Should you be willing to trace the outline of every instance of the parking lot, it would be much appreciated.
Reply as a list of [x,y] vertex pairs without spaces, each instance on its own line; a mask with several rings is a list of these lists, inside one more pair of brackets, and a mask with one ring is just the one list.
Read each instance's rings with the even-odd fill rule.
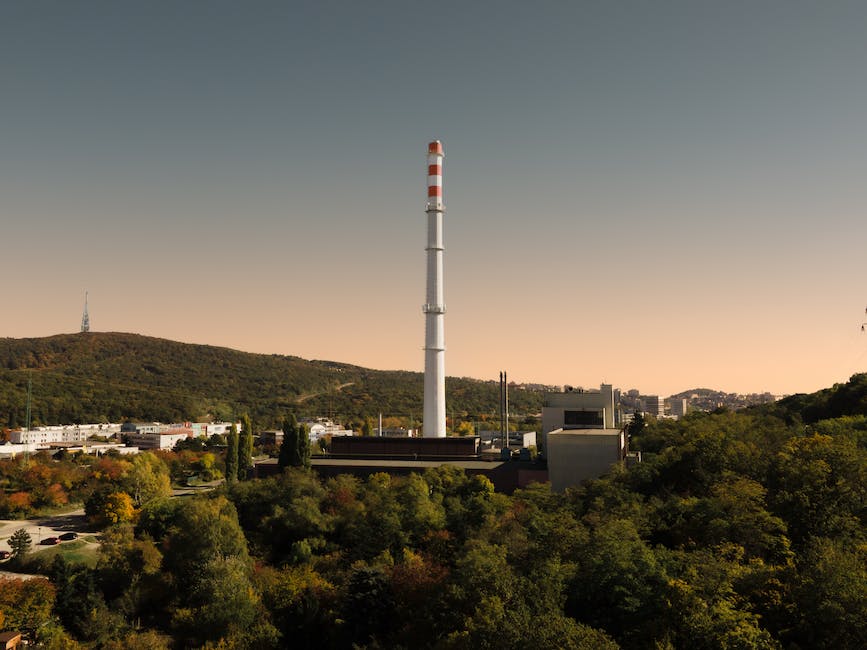
[[24,520],[0,520],[0,550],[9,550],[8,540],[16,530],[23,528],[30,535],[32,542],[31,553],[36,553],[55,545],[42,543],[51,538],[57,538],[59,543],[63,543],[62,536],[71,537],[70,533],[74,533],[80,537],[85,534],[97,532],[89,524],[83,510],[79,509],[71,512],[40,518]]

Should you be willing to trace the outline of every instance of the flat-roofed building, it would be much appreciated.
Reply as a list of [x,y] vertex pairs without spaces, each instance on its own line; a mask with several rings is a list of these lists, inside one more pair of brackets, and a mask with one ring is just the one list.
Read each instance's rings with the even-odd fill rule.
[[64,425],[33,427],[29,430],[25,429],[15,430],[10,433],[10,441],[17,444],[29,444],[33,443],[43,445],[60,442],[82,442],[95,435],[109,437],[119,432],[121,428],[119,424],[72,424]]
[[643,407],[643,411],[658,418],[662,418],[665,412],[664,399],[657,395],[649,395],[644,397],[642,401]]
[[688,411],[688,400],[685,398],[670,398],[670,414],[675,417],[680,418],[685,416]]
[[130,446],[135,446],[141,449],[156,449],[165,450],[174,448],[175,444],[179,441],[194,437],[192,429],[182,429],[176,428],[170,430],[154,433],[132,433],[127,435],[127,441]]
[[560,429],[566,430],[579,429],[615,429],[620,426],[620,418],[615,403],[615,392],[611,385],[601,384],[600,390],[568,389],[563,392],[550,392],[544,394],[542,412],[542,431],[539,442],[540,452],[549,457],[547,437],[550,432]]
[[549,478],[553,491],[561,492],[569,487],[576,487],[586,480],[598,478],[609,472],[613,465],[621,463],[625,460],[627,453],[626,435],[621,429],[597,428],[595,429],[558,429],[548,433],[548,454],[547,458]]
[[16,443],[7,442],[3,443],[0,443],[0,458],[15,458],[17,455],[27,453],[36,453],[39,449],[36,443]]

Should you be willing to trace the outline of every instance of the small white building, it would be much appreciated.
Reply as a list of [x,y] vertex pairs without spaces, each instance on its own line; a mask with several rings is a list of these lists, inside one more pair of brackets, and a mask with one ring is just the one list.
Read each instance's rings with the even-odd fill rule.
[[131,433],[127,435],[128,444],[143,449],[171,450],[179,441],[188,439],[193,437],[193,429],[173,429],[160,432],[152,433],[148,432],[144,433]]
[[14,458],[19,455],[25,453],[34,453],[39,450],[36,443],[18,443],[6,442],[4,443],[0,443],[0,458]]
[[352,436],[354,431],[345,429],[340,425],[335,423],[329,419],[323,418],[318,418],[313,420],[306,420],[299,422],[307,427],[308,432],[308,436],[311,441],[315,441],[325,436]]

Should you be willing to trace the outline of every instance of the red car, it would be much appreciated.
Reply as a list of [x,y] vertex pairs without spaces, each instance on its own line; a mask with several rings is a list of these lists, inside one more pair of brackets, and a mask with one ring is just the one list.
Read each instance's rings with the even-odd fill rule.
[[44,539],[39,543],[42,545],[55,545],[60,543],[60,539],[57,537],[49,537]]
[[7,559],[11,556],[11,552],[4,550],[0,550],[0,560],[3,560]]

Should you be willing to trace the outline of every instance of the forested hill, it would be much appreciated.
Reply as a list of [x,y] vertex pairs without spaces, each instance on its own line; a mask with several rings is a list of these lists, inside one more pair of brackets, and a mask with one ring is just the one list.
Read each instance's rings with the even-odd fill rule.
[[848,382],[830,387],[811,394],[798,394],[790,396],[772,404],[755,407],[756,411],[769,413],[789,421],[799,420],[807,424],[812,424],[822,420],[853,416],[867,416],[867,373],[853,374]]
[[[128,418],[168,422],[195,419],[229,419],[247,411],[262,426],[273,426],[290,410],[300,417],[326,415],[347,419],[376,415],[412,417],[418,422],[422,412],[423,382],[422,373],[372,370],[337,362],[304,360],[298,357],[247,353],[219,347],[183,343],[126,333],[88,333],[24,339],[0,338],[0,426],[20,427],[25,421],[28,380],[32,380],[32,419],[33,425],[108,421],[117,422]],[[475,418],[496,412],[499,392],[496,381],[447,378],[448,413]],[[514,413],[539,413],[542,393],[514,389],[509,393]]]

